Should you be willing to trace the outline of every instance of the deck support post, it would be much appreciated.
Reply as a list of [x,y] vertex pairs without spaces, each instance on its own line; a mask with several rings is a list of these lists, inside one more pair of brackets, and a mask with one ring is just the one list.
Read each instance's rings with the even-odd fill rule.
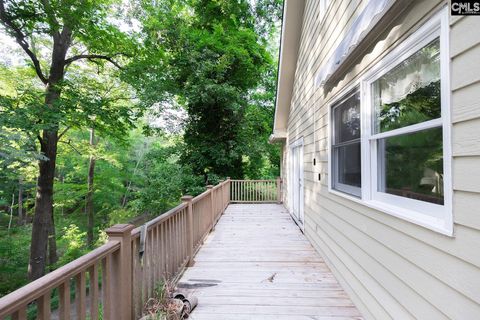
[[129,224],[117,224],[107,229],[106,232],[109,238],[109,241],[119,241],[120,245],[120,248],[118,252],[112,256],[113,260],[111,266],[111,270],[107,270],[107,272],[111,271],[111,285],[110,292],[116,296],[111,299],[116,303],[111,305],[112,309],[110,311],[111,319],[127,320],[132,318],[133,314],[132,303],[132,294],[133,290],[132,281],[132,255],[131,232],[134,228],[134,226]]
[[281,182],[281,178],[279,177],[278,176],[276,180],[277,194],[277,202],[279,205],[282,201],[282,197]]
[[193,258],[194,249],[193,236],[193,207],[192,203],[193,197],[188,195],[186,195],[181,198],[181,201],[187,204],[187,230],[186,234],[187,238],[187,248],[188,260],[187,267],[192,267],[194,263]]
[[211,225],[210,232],[214,231],[215,223],[215,213],[214,198],[214,194],[213,185],[208,185],[207,188],[209,190],[210,204],[211,223]]

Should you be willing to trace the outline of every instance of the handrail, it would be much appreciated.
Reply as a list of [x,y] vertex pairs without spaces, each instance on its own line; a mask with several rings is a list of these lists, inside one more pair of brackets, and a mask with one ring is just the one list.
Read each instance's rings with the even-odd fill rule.
[[51,291],[76,275],[92,266],[98,261],[118,250],[120,246],[120,241],[110,241],[101,246],[73,261],[59,268],[5,296],[1,298],[0,309],[0,317],[1,317],[14,312],[18,308],[24,306]]
[[[177,213],[179,211],[183,209],[187,206],[185,203],[182,203],[177,206],[167,211],[161,215],[156,217],[153,219],[146,222],[147,229],[149,229],[156,224],[157,224],[161,223]],[[132,230],[131,234],[132,238],[133,239],[140,236],[140,233],[142,228],[141,226]]]
[[170,218],[172,216],[176,214],[181,210],[187,207],[187,204],[183,203],[181,203],[181,204],[168,211],[157,217],[151,220],[146,223],[147,228],[151,228],[155,225],[163,222]]
[[194,198],[192,199],[193,203],[195,203],[206,197],[206,196],[210,194],[210,190],[208,190],[198,195]]
[[[14,319],[26,319],[28,306],[33,303],[37,308],[37,316],[42,319],[49,319],[51,314],[51,299],[52,291],[59,295],[59,314],[61,319],[70,319],[71,310],[75,311],[77,318],[84,319],[89,314],[92,320],[99,319],[99,308],[103,313],[103,319],[118,319],[123,320],[141,317],[144,304],[154,293],[156,285],[165,280],[175,281],[187,266],[192,265],[194,257],[207,235],[211,232],[229,204],[236,202],[281,202],[281,180],[232,180],[228,178],[215,186],[208,186],[206,191],[195,197],[186,196],[182,197],[182,203],[161,215],[149,221],[142,227],[135,228],[131,225],[116,225],[106,230],[110,240],[104,245],[0,299],[0,320],[10,315]],[[75,300],[76,308],[71,309],[70,292],[72,279],[75,281]],[[100,278],[103,299],[99,299],[100,292],[99,283]],[[90,286],[87,294],[87,274]],[[88,305],[86,299],[91,300]]]

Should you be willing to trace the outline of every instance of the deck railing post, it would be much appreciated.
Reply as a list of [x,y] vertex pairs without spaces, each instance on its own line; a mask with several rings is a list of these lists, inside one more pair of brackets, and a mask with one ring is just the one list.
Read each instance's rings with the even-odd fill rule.
[[107,229],[106,232],[110,241],[116,240],[120,242],[120,248],[118,253],[113,256],[113,258],[111,270],[106,270],[106,272],[111,271],[111,287],[110,292],[116,296],[111,298],[112,306],[105,306],[110,308],[111,319],[115,319],[124,320],[131,319],[132,315],[132,294],[133,290],[132,281],[132,255],[131,232],[134,228],[134,226],[129,224],[117,224]]
[[214,221],[215,217],[214,200],[214,196],[213,185],[208,185],[207,188],[209,191],[210,202],[210,206],[211,224],[210,231],[214,231],[214,225],[215,227]]
[[193,197],[188,195],[186,195],[181,198],[182,202],[183,202],[187,204],[187,230],[186,234],[187,238],[187,247],[188,261],[187,266],[189,267],[193,266],[193,260],[194,246],[193,241],[194,243],[193,236],[193,207],[192,203]]
[[229,177],[226,178],[227,192],[227,205],[229,205],[231,200],[231,178]]
[[281,178],[279,177],[278,176],[276,180],[277,194],[277,203],[281,203],[282,201],[282,197],[281,182]]
[[224,212],[225,207],[224,202],[225,204],[224,197],[224,187],[225,183],[224,180],[220,180],[220,211],[219,216],[223,214]]

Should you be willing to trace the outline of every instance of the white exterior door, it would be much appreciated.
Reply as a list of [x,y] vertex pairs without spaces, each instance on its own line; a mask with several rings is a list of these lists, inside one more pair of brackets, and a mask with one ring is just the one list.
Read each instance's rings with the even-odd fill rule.
[[292,215],[302,229],[303,229],[304,217],[304,180],[303,145],[303,139],[298,140],[290,146],[291,161],[290,162],[290,210]]

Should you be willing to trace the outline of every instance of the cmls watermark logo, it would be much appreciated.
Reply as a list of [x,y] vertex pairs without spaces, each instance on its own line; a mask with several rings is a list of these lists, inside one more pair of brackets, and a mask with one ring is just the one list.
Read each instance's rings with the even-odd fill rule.
[[451,0],[451,15],[480,15],[480,0]]

